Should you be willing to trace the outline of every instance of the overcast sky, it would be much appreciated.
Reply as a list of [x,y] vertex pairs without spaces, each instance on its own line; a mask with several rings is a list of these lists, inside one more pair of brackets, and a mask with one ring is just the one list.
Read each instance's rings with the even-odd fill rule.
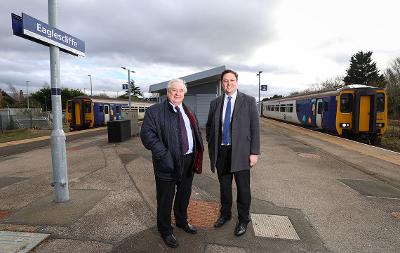
[[[120,0],[58,0],[59,6],[58,28],[84,41],[86,45],[86,57],[77,57],[61,52],[61,87],[91,90],[88,74],[92,75],[94,95],[104,91],[111,95],[122,94],[122,85],[127,79],[127,72],[120,68],[124,66],[136,71],[133,78],[143,91],[148,91],[149,85],[224,65],[239,72],[239,89],[258,97],[258,71],[262,69],[261,84],[267,84],[270,91],[262,93],[262,97],[304,90],[311,85],[346,73],[351,56],[359,51],[373,51],[372,57],[382,73],[396,57],[400,57],[400,39],[398,14],[400,4],[398,0],[219,0],[192,1],[188,0],[148,0],[144,1]],[[48,0],[0,0],[0,89],[9,91],[10,84],[19,89],[26,91],[26,81],[29,80],[29,92],[35,91],[50,83],[49,58],[49,48],[13,35],[11,25],[11,12],[19,15],[23,12],[48,24]]]

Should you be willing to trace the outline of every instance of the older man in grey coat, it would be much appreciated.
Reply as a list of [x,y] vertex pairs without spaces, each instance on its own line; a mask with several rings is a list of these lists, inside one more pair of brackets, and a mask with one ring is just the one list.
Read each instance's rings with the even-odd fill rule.
[[256,164],[260,153],[260,147],[259,118],[255,99],[237,90],[237,85],[238,75],[235,71],[229,70],[225,70],[221,75],[221,82],[225,93],[211,102],[206,127],[206,136],[211,166],[213,173],[217,169],[218,177],[220,184],[220,194],[221,204],[220,215],[217,221],[215,222],[214,227],[220,227],[231,219],[232,195],[232,179],[235,178],[237,189],[237,198],[238,222],[235,228],[235,235],[239,236],[244,234],[250,221],[250,205],[251,201],[250,180],[250,168]]

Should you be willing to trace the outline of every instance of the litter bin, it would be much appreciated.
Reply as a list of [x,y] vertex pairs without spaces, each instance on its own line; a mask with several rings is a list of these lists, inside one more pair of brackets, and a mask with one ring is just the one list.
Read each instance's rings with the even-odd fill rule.
[[109,143],[117,142],[121,142],[127,140],[131,137],[131,127],[130,120],[114,120],[116,121],[111,121],[107,122],[108,140]]

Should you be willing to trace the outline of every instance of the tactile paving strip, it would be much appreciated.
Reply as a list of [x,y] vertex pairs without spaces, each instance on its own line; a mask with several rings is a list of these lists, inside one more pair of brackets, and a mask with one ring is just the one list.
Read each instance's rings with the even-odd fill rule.
[[[196,227],[203,228],[212,228],[214,223],[217,219],[219,215],[219,204],[216,202],[207,201],[201,200],[197,200],[191,199],[189,203],[188,212],[189,219],[189,223]],[[172,213],[172,222],[175,223],[175,222],[174,218]]]
[[0,231],[0,252],[5,253],[26,253],[28,252],[45,239],[51,235],[47,234],[34,233],[18,232],[4,231]]
[[300,239],[295,230],[292,224],[287,216],[270,215],[264,214],[257,214],[251,213],[252,222],[254,231],[256,236],[263,237],[276,238],[283,239],[296,240],[300,240]]

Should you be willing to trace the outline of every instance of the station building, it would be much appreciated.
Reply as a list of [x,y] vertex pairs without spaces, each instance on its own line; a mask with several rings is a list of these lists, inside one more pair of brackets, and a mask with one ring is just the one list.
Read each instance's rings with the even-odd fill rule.
[[[223,65],[218,67],[207,70],[189,75],[188,76],[180,77],[182,79],[186,82],[188,92],[185,94],[184,103],[191,108],[196,115],[199,121],[200,126],[203,127],[205,126],[207,119],[209,110],[210,102],[218,96],[222,94],[220,83],[220,74],[227,68]],[[166,99],[168,80],[157,84],[150,85],[149,90],[150,93],[159,93],[160,102]]]

